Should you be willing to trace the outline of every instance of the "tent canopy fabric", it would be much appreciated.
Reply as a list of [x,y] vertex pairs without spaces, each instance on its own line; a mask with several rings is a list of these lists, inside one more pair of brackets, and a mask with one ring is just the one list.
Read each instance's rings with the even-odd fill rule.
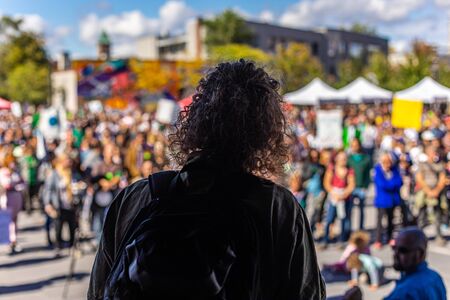
[[418,83],[411,87],[395,93],[395,97],[400,99],[413,100],[421,101],[428,104],[433,103],[440,99],[446,100],[450,102],[450,89],[440,84],[430,77],[427,76],[420,81]]
[[9,101],[0,97],[0,109],[9,109],[7,110],[11,109],[11,105],[13,104]]
[[298,105],[319,105],[320,100],[336,99],[337,90],[331,87],[318,78],[315,78],[305,86],[298,90],[284,95],[286,102],[291,104]]
[[388,90],[382,88],[370,82],[366,79],[362,77],[359,77],[344,87],[338,90],[338,98],[347,99],[349,103],[353,103],[357,104],[367,102],[390,102],[392,99],[392,92]]

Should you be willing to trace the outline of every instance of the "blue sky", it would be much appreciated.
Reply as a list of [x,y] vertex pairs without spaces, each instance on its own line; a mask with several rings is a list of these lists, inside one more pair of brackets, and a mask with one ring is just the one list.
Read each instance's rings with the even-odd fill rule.
[[201,0],[77,0],[0,0],[0,15],[23,16],[26,28],[41,33],[46,37],[49,50],[54,54],[63,50],[69,50],[74,57],[95,57],[95,46],[96,38],[102,29],[108,30],[115,44],[113,50],[116,55],[133,55],[134,41],[142,36],[164,32],[174,32],[182,30],[186,21],[194,16],[211,16],[231,7],[246,18],[268,22],[286,26],[304,28],[333,27],[349,26],[355,22],[365,23],[375,27],[380,34],[389,38],[392,46],[401,51],[407,49],[407,45],[415,38],[423,39],[438,46],[440,52],[447,52],[449,40],[449,32],[450,0],[259,0],[236,1],[232,0],[221,1]]

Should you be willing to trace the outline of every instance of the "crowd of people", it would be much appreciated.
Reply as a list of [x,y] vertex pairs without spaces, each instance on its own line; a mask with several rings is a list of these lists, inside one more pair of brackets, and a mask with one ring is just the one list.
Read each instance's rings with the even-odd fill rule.
[[[345,253],[339,262],[331,266],[335,270],[352,272],[369,271],[375,289],[382,278],[382,263],[371,255],[368,247],[371,240],[364,231],[368,229],[366,207],[372,200],[376,211],[376,227],[373,246],[378,249],[387,243],[395,247],[394,224],[397,215],[401,216],[399,225],[403,227],[414,225],[423,228],[433,224],[438,244],[445,245],[443,233],[450,223],[450,116],[436,107],[429,108],[424,112],[421,131],[393,128],[390,122],[390,114],[388,105],[372,107],[361,105],[344,107],[342,149],[323,149],[316,140],[316,110],[288,107],[286,116],[290,122],[292,136],[286,137],[290,147],[289,160],[285,165],[284,174],[270,178],[288,187],[308,214],[311,228],[320,248],[324,249],[336,240]],[[176,168],[168,149],[168,136],[171,128],[156,121],[154,113],[148,113],[138,109],[123,111],[105,109],[100,112],[92,112],[86,107],[63,124],[52,124],[59,126],[58,138],[48,139],[39,129],[41,107],[27,107],[20,118],[8,111],[0,111],[0,210],[9,212],[9,237],[11,253],[21,252],[21,247],[17,243],[17,219],[21,210],[29,214],[34,210],[41,211],[46,217],[47,244],[59,255],[62,249],[73,245],[76,234],[93,234],[94,245],[99,242],[106,213],[115,196],[126,186],[155,172]],[[69,241],[63,240],[63,227],[67,223],[69,230]],[[358,224],[352,224],[352,214],[358,214]],[[385,218],[387,226],[382,226]]]
[[[11,219],[9,234],[11,253],[20,252],[22,248],[17,243],[17,220],[19,212],[23,209],[29,214],[34,210],[41,210],[46,216],[47,246],[60,250],[74,243],[76,229],[80,228],[80,234],[93,233],[98,241],[107,209],[117,193],[128,184],[169,167],[169,157],[167,153],[167,134],[164,126],[154,121],[152,115],[138,110],[122,112],[107,110],[95,114],[86,109],[67,121],[65,125],[53,121],[53,126],[59,126],[57,138],[46,139],[39,126],[39,116],[44,107],[37,108],[29,107],[20,118],[7,111],[0,111],[0,190],[2,209],[8,211]],[[68,224],[70,236],[68,243],[63,240],[63,224]]]
[[[290,114],[296,138],[292,144],[292,151],[289,162],[286,166],[287,184],[298,200],[301,206],[311,212],[310,222],[317,239],[323,242],[320,248],[326,248],[334,236],[334,223],[337,218],[340,222],[340,246],[344,248],[353,228],[361,230],[367,229],[365,211],[369,194],[373,196],[373,204],[377,212],[376,221],[375,248],[379,248],[388,243],[393,244],[394,219],[397,214],[401,217],[399,226],[417,225],[422,228],[432,224],[435,228],[438,243],[445,244],[442,232],[449,226],[450,160],[450,117],[438,109],[431,107],[424,112],[421,130],[393,128],[390,122],[389,108],[385,104],[378,107],[369,107],[363,106],[346,108],[343,127],[343,148],[338,150],[320,148],[315,139],[316,112],[312,110],[301,110],[292,109]],[[353,210],[359,218],[358,224],[351,224]],[[383,219],[387,219],[387,228],[383,227]]]

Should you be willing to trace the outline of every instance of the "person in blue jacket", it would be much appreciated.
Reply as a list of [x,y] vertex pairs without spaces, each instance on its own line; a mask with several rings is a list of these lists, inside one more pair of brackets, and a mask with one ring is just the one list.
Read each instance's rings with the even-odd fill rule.
[[418,300],[446,300],[446,289],[441,276],[435,271],[429,268],[426,261],[427,245],[427,238],[423,231],[416,227],[408,227],[400,231],[395,241],[393,261],[393,265],[394,269],[401,272],[401,278],[396,283],[394,290],[383,300],[401,300],[405,299]]
[[393,216],[395,207],[400,206],[401,202],[400,190],[403,184],[401,175],[398,166],[393,164],[391,155],[388,153],[382,153],[379,162],[375,167],[375,176],[374,180],[375,188],[375,197],[374,204],[377,209],[377,224],[375,248],[381,248],[382,244],[382,234],[383,230],[382,221],[384,216],[386,216],[388,222],[387,235],[389,243],[393,243],[392,239],[393,227]]

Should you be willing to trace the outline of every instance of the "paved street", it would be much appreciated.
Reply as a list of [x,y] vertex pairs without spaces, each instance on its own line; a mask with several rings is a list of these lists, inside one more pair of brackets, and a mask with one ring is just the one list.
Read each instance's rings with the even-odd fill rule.
[[[36,213],[30,216],[23,213],[19,216],[20,230],[18,237],[20,245],[24,248],[24,252],[13,256],[7,256],[7,250],[4,246],[0,251],[0,299],[16,300],[29,299],[39,300],[42,299],[63,299],[63,292],[66,281],[66,276],[69,271],[70,259],[66,250],[62,258],[56,259],[54,251],[46,249],[46,242],[45,231],[43,227],[45,219],[40,215]],[[76,261],[75,270],[75,276],[74,280],[70,282],[67,298],[72,300],[79,299],[86,299],[86,294],[91,266],[94,258],[94,254],[84,255]]]
[[[45,232],[43,228],[44,218],[36,213],[31,216],[20,214],[20,226],[19,239],[24,252],[14,256],[8,256],[6,247],[0,248],[0,299],[16,300],[14,299],[63,299],[63,292],[66,281],[66,275],[69,270],[70,259],[66,251],[61,259],[55,259],[53,250],[45,249]],[[67,299],[85,299],[89,278],[89,274],[94,257],[88,244],[84,244],[84,253],[76,262],[74,280],[70,282]],[[428,260],[432,268],[436,269],[444,279],[447,285],[450,286],[450,245],[446,247],[439,247],[430,242]],[[331,278],[329,273],[324,273],[327,282],[327,291],[330,299],[335,299],[347,289],[346,278]],[[381,299],[389,293],[394,286],[393,281],[383,286],[376,292],[369,291],[366,285],[363,285],[365,299]],[[339,258],[341,251],[331,245],[327,250],[318,252],[320,264],[334,262]],[[387,267],[392,264],[392,253],[388,246],[379,251],[373,251],[373,254],[381,258]],[[374,227],[374,207],[367,207],[368,218],[367,223],[370,229]],[[385,275],[390,279],[396,279],[398,274],[388,267]],[[358,215],[355,211],[354,216],[356,221]],[[432,231],[427,234],[433,235]]]
[[[372,255],[381,258],[386,269],[385,274],[386,279],[391,281],[383,285],[376,291],[370,291],[367,284],[361,284],[365,300],[375,300],[382,299],[392,291],[395,285],[395,279],[399,279],[399,273],[395,271],[392,267],[393,260],[392,256],[393,252],[389,246],[385,246],[380,250],[376,250],[371,247]],[[446,287],[450,287],[450,243],[445,247],[437,246],[434,241],[430,241],[428,245],[428,255],[427,260],[431,268],[437,271],[443,277]],[[349,287],[346,283],[348,279],[344,276],[343,278],[333,278],[332,274],[323,272],[324,277],[327,282],[327,291],[328,299],[339,299]],[[333,263],[337,261],[343,251],[334,246],[330,246],[326,251],[318,251],[318,257],[320,265]],[[374,207],[368,206],[366,209],[366,222],[365,226],[370,230],[375,228],[375,222],[376,212]],[[354,208],[352,225],[358,224],[359,218],[359,211]],[[434,236],[433,228],[430,226],[425,229],[426,234],[430,237]],[[450,296],[449,290],[447,288],[447,295]],[[448,237],[449,232],[445,233]]]

